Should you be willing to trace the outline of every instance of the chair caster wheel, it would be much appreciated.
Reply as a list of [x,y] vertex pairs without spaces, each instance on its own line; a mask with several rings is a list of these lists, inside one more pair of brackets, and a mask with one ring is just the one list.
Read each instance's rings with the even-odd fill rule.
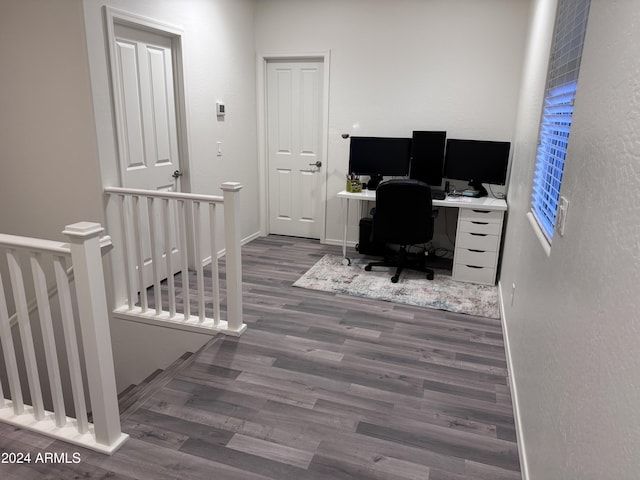
[[426,276],[427,280],[433,280],[434,278],[434,273],[430,272],[429,274],[428,272]]
[[366,265],[364,268],[365,271],[371,271],[372,269],[371,265]]
[[397,283],[399,279],[399,277],[398,276],[395,276],[391,277],[391,282],[393,283]]
[[343,266],[347,266],[351,265],[351,261],[350,258],[344,257],[341,262]]

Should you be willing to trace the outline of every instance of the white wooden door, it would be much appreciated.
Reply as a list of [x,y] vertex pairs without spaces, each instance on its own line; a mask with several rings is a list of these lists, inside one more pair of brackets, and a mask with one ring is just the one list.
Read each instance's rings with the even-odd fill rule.
[[322,150],[323,64],[322,60],[302,60],[268,61],[267,66],[267,157],[269,178],[269,233],[314,238],[319,238],[322,227],[321,211],[322,191],[325,179]]
[[[179,176],[173,173],[181,171],[180,166],[175,99],[172,43],[171,38],[136,28],[114,24],[114,41],[115,69],[112,73],[117,124],[120,168],[122,186],[126,187],[162,191],[179,191]],[[157,228],[156,233],[163,257],[167,250],[162,232],[161,207],[158,203],[152,210]],[[172,212],[169,228],[171,245],[169,249],[177,258],[173,265],[178,265],[177,232],[175,212]],[[151,285],[151,252],[150,241],[144,241],[145,284]],[[141,236],[148,239],[148,228],[147,205],[141,205]],[[160,261],[161,277],[167,277],[166,265]]]

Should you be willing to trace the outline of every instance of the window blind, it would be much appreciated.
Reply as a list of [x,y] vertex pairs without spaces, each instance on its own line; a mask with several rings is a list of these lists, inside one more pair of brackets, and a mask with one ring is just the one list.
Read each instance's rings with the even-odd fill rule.
[[550,57],[544,103],[541,121],[535,171],[533,180],[531,206],[534,216],[549,242],[553,237],[564,167],[572,121],[573,109],[578,82],[578,78],[587,23],[590,0],[559,0]]

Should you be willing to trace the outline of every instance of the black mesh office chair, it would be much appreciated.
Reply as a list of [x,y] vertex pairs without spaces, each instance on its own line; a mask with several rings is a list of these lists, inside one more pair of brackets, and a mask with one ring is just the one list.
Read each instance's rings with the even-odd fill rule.
[[432,280],[434,276],[434,271],[425,267],[425,257],[422,252],[417,255],[412,256],[407,253],[407,246],[426,243],[432,240],[434,228],[434,213],[432,207],[431,191],[429,185],[418,180],[406,179],[393,179],[381,183],[376,190],[376,205],[373,217],[373,228],[372,236],[374,241],[389,244],[399,245],[399,250],[388,255],[380,262],[371,262],[365,266],[366,272],[377,266],[392,267],[398,267],[391,279],[396,284],[402,271],[405,267],[427,273],[426,278]]

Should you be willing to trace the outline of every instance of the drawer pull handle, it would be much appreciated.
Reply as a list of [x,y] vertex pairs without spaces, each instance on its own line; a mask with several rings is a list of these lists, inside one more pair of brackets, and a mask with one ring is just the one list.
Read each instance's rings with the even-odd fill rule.
[[470,235],[477,236],[485,237],[488,235],[486,234],[474,233],[470,233]]
[[486,251],[474,249],[468,249],[468,251],[476,253],[485,253]]
[[479,210],[473,209],[472,211],[476,213],[490,213],[490,210]]
[[465,265],[469,268],[477,269],[481,269],[485,267],[470,265]]
[[490,224],[488,222],[472,221],[471,223],[478,225],[486,225]]

